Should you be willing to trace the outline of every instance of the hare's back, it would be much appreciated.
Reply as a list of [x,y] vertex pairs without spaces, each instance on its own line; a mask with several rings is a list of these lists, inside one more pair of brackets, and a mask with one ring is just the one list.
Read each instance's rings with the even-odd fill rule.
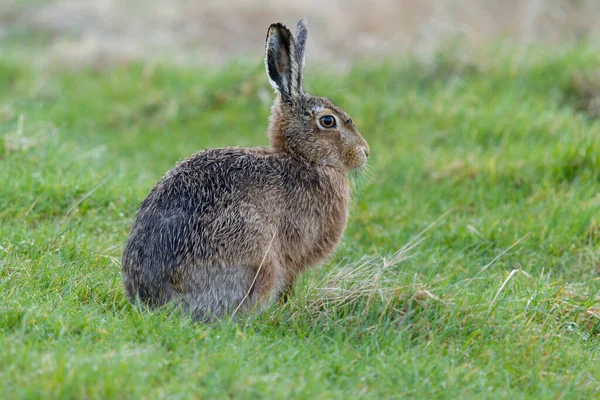
[[179,164],[167,173],[151,192],[147,199],[162,209],[174,208],[179,209],[187,209],[197,214],[208,212],[215,207],[230,207],[241,202],[260,202],[262,197],[275,195],[277,191],[281,190],[281,172],[285,167],[285,162],[277,157],[255,154],[245,149],[226,148],[206,150],[195,154]]
[[248,149],[211,149],[193,155],[168,172],[142,203],[133,225],[128,246],[138,247],[148,258],[159,260],[162,254],[172,259],[190,258],[211,260],[217,255],[221,258],[238,258],[241,249],[262,251],[263,244],[267,245],[286,205],[293,179],[288,178],[291,160],[275,155],[256,154]]
[[248,204],[273,207],[279,204],[282,206],[294,199],[304,197],[304,191],[320,190],[322,181],[317,172],[307,164],[285,154],[270,154],[261,152],[262,149],[224,148],[203,151],[193,155],[168,172],[153,189],[139,209],[156,208],[162,210],[174,209],[191,212],[196,216],[215,211],[222,212],[224,208]]

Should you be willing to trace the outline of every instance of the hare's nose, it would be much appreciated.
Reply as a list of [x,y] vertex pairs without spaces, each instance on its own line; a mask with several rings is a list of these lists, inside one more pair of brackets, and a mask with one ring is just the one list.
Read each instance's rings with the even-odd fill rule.
[[362,149],[366,157],[368,158],[369,156],[370,151],[368,147],[363,147],[363,149]]

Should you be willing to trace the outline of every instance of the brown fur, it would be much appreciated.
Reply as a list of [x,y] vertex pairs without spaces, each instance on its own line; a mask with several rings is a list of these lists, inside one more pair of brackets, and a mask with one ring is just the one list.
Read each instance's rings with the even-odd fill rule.
[[[278,94],[273,107],[269,130],[271,146],[267,148],[228,148],[207,150],[193,155],[168,172],[141,204],[123,254],[122,269],[126,292],[132,301],[138,300],[152,308],[174,301],[179,302],[198,320],[207,320],[229,313],[239,307],[244,312],[263,307],[289,291],[297,275],[307,267],[319,264],[335,249],[345,228],[350,198],[348,171],[365,164],[369,149],[347,114],[325,98],[311,96],[303,92],[301,86],[306,26],[302,20],[298,26],[298,49],[291,33],[283,25],[274,24],[268,29],[266,62],[268,75]],[[322,115],[334,115],[338,126],[334,129],[323,129],[318,122]]]

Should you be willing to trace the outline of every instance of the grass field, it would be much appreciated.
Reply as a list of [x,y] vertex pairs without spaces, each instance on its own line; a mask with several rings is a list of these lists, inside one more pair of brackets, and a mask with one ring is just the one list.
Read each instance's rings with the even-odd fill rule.
[[600,395],[600,115],[600,64],[597,48],[585,45],[552,49],[532,48],[519,52],[507,45],[490,48],[464,59],[447,50],[431,66],[408,60],[375,66],[358,65],[344,75],[307,68],[307,90],[330,98],[345,107],[372,148],[369,172],[357,180],[353,210],[342,245],[329,263],[303,276],[291,301],[249,318],[205,327],[179,315],[142,312],[128,303],[121,284],[120,257],[136,208],[155,182],[177,161],[205,147],[266,145],[265,133],[272,96],[261,62],[233,64],[220,71],[137,65],[103,70],[38,70],[3,53],[0,60],[0,392],[3,398],[344,398],[594,398]]

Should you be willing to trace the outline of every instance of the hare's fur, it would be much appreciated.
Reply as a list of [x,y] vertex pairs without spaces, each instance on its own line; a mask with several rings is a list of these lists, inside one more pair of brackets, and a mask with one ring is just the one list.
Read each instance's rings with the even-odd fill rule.
[[[273,107],[269,131],[271,146],[267,148],[227,148],[202,151],[182,162],[166,174],[141,204],[123,254],[122,269],[126,292],[132,301],[138,300],[152,308],[174,301],[180,303],[198,320],[207,320],[239,309],[243,312],[262,307],[289,291],[296,276],[307,267],[320,263],[336,248],[346,225],[350,195],[347,171],[365,164],[369,148],[345,112],[325,98],[314,97],[302,92],[302,73],[307,27],[300,21],[295,39],[284,25],[274,24],[268,30],[266,63],[268,75],[278,94]],[[339,126],[323,131],[315,121],[323,114],[334,115]]]

